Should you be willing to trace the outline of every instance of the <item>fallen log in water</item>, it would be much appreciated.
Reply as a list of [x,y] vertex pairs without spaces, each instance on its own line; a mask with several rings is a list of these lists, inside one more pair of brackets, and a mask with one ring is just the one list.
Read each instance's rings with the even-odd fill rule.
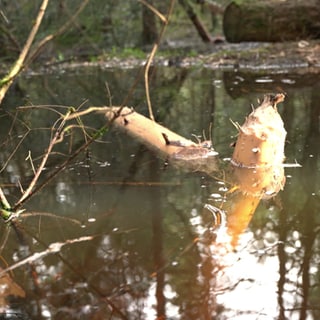
[[320,4],[319,0],[299,0],[293,1],[248,0],[244,1],[234,1],[229,4],[225,10],[223,24],[224,33],[227,41],[231,42],[254,41],[272,42],[316,38],[320,38]]
[[218,153],[214,151],[209,140],[202,143],[196,143],[181,136],[175,133],[161,125],[127,107],[111,107],[105,112],[106,116],[116,127],[132,136],[149,147],[151,149],[164,158],[175,165],[191,170],[205,172],[209,173],[217,170],[217,166],[215,157]]

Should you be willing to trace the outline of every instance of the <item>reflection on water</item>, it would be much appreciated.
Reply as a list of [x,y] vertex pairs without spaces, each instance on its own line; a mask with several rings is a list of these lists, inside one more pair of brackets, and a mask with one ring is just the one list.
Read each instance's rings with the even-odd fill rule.
[[[100,142],[91,145],[89,152],[80,155],[51,183],[27,203],[25,215],[21,219],[21,226],[25,229],[24,244],[13,230],[1,223],[1,269],[22,259],[25,246],[32,252],[41,252],[51,244],[90,235],[94,236],[92,241],[68,243],[57,253],[49,254],[33,263],[17,268],[10,274],[12,287],[25,291],[9,299],[11,310],[2,302],[2,312],[22,313],[24,318],[75,319],[318,319],[320,315],[318,304],[320,298],[319,243],[320,180],[319,175],[319,118],[320,84],[316,74],[253,74],[233,71],[221,72],[199,69],[158,68],[154,75],[152,86],[152,99],[158,121],[187,138],[192,138],[192,134],[208,138],[210,127],[213,144],[220,155],[221,167],[227,167],[233,151],[230,145],[236,138],[237,133],[229,119],[242,123],[245,115],[251,111],[250,104],[267,91],[286,91],[288,96],[284,103],[278,107],[288,133],[286,147],[286,163],[300,162],[302,168],[285,168],[286,187],[274,198],[260,203],[246,231],[240,235],[235,250],[227,245],[228,237],[224,226],[215,228],[211,211],[205,210],[206,204],[220,208],[231,185],[222,175],[210,176],[195,172],[183,172],[167,164],[126,136],[114,131],[108,131]],[[35,105],[44,104],[79,105],[87,98],[89,105],[104,105],[108,99],[104,90],[106,80],[113,95],[113,104],[119,104],[123,100],[138,70],[92,70],[62,75],[50,74],[21,79],[11,96],[6,99],[6,111],[27,102]],[[58,117],[52,112],[39,109],[19,113],[22,123],[4,113],[1,121],[2,165],[9,164],[2,171],[1,182],[12,203],[19,197],[19,178],[24,189],[32,176],[31,162],[25,160],[30,151],[35,164],[45,148],[51,130],[46,130]],[[83,134],[68,135],[43,173],[43,178],[64,159],[70,148],[82,143]],[[144,114],[146,109],[142,83],[129,102]],[[101,115],[84,118],[86,125],[97,128],[103,124]],[[238,217],[233,223],[238,227]],[[31,235],[41,242],[32,240]]]

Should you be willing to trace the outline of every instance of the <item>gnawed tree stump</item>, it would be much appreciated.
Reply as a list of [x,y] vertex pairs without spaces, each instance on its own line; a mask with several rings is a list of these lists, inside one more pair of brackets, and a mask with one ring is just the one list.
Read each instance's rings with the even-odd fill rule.
[[231,161],[233,174],[240,189],[243,193],[264,198],[269,197],[276,193],[282,189],[285,181],[283,164],[284,158],[284,149],[286,134],[283,122],[277,110],[276,104],[284,100],[284,94],[278,94],[276,95],[266,95],[261,105],[250,114],[242,126],[238,126],[239,134]]
[[231,196],[229,200],[226,204],[227,222],[227,230],[231,237],[231,243],[234,248],[238,242],[239,237],[246,229],[261,199],[273,197],[284,187],[285,181],[283,162],[284,160],[284,149],[286,133],[283,122],[277,110],[277,103],[284,101],[284,94],[277,94],[275,95],[266,95],[261,105],[250,114],[242,126],[237,125],[239,133],[231,161],[231,172],[234,184],[237,191],[233,197]]
[[320,0],[299,0],[293,1],[271,0],[246,0],[244,1],[234,1],[229,4],[225,10],[223,22],[224,33],[227,41],[231,42],[254,41],[270,42],[294,40],[314,38],[320,38]]

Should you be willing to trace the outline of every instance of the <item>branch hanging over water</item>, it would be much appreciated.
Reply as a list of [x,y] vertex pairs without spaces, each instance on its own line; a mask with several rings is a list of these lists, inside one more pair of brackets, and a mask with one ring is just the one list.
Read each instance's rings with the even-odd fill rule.
[[[163,25],[156,43],[154,45],[145,65],[144,77],[145,79],[145,85],[146,97],[149,113],[150,118],[154,121],[155,120],[154,118],[150,96],[149,85],[149,70],[152,62],[157,51],[162,38],[165,32],[167,26],[169,22],[169,19],[172,13],[174,5],[175,0],[171,0],[166,18],[163,21],[163,15],[159,15],[157,10],[152,10],[162,20],[163,24]],[[149,5],[148,8],[150,7]]]
[[44,46],[58,36],[62,34],[69,29],[70,25],[75,21],[76,17],[80,14],[90,0],[84,0],[76,11],[64,25],[63,25],[54,33],[46,36],[35,45],[33,51],[30,53],[32,45],[40,27],[48,5],[49,0],[43,0],[34,23],[27,40],[18,58],[9,73],[5,77],[0,80],[0,105],[11,85],[18,75],[22,72],[24,68],[32,62]]
[[48,4],[48,0],[43,0],[41,5],[35,22],[23,49],[21,52],[19,57],[9,73],[6,77],[2,79],[0,85],[2,85],[0,91],[0,105],[4,97],[11,85],[14,80],[23,68],[25,60],[28,54],[35,37],[41,24],[44,15]]

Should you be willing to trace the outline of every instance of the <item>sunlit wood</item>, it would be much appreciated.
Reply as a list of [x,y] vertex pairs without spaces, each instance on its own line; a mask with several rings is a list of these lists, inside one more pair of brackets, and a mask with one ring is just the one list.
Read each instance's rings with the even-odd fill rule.
[[239,135],[237,140],[231,162],[231,172],[237,194],[226,202],[227,210],[227,221],[228,231],[232,238],[232,245],[236,246],[239,236],[247,227],[261,199],[272,197],[282,190],[285,183],[285,178],[283,165],[284,157],[284,149],[286,134],[283,122],[277,110],[277,103],[281,102],[285,99],[283,94],[267,95],[259,107],[253,111],[246,119],[242,126],[236,125],[239,131]]

